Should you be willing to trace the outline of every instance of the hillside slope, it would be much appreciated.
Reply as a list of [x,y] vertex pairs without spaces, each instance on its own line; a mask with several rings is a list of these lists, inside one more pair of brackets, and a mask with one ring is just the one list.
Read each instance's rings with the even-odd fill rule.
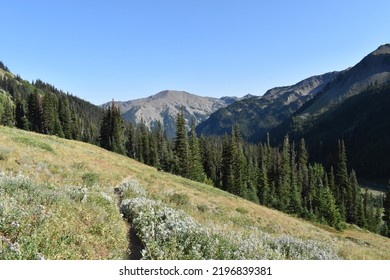
[[[0,258],[24,259],[45,257],[47,259],[112,259],[129,257],[127,250],[127,239],[128,225],[123,221],[118,208],[118,198],[114,193],[114,189],[119,183],[129,179],[136,180],[146,191],[150,199],[159,200],[171,208],[182,211],[204,228],[217,228],[221,234],[232,234],[243,237],[244,241],[260,234],[269,236],[272,240],[286,240],[292,244],[299,244],[305,248],[319,244],[334,249],[340,258],[353,259],[390,259],[390,240],[351,226],[341,233],[322,225],[316,225],[244,200],[215,188],[156,170],[120,155],[112,153],[89,144],[4,127],[0,127],[0,172],[4,172],[0,177],[1,212],[5,218],[0,225]],[[13,188],[13,183],[1,185],[8,178],[16,175],[29,177],[21,183],[19,188]],[[286,257],[285,253],[286,247],[277,247],[272,250],[280,252],[279,257]]]
[[213,113],[208,119],[197,126],[197,133],[207,135],[222,135],[230,132],[233,124],[238,122],[244,139],[255,142],[267,132],[271,128],[279,124],[288,118],[306,102],[311,99],[339,74],[339,72],[332,72],[321,75],[311,77],[290,86],[278,87],[268,90],[263,96],[247,98],[234,103]]

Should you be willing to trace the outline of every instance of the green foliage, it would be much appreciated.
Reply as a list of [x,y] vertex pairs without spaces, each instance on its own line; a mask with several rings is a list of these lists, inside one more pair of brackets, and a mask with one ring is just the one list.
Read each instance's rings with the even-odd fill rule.
[[55,153],[54,152],[54,149],[48,144],[40,141],[36,139],[31,138],[27,137],[17,136],[12,138],[15,141],[23,144],[30,147],[34,147],[39,148],[46,151]]
[[125,154],[125,148],[124,129],[125,129],[123,120],[120,113],[119,108],[116,107],[114,102],[112,102],[111,106],[107,109],[103,118],[100,129],[100,145],[104,148],[111,151],[121,154]]
[[182,107],[180,112],[178,113],[176,123],[176,131],[175,146],[174,153],[175,151],[176,169],[176,173],[184,177],[189,177],[189,148],[187,135],[186,128],[186,124],[184,116],[184,108]]
[[82,179],[83,180],[83,184],[87,187],[91,187],[97,184],[98,184],[99,180],[99,174],[93,172],[90,172],[83,174]]

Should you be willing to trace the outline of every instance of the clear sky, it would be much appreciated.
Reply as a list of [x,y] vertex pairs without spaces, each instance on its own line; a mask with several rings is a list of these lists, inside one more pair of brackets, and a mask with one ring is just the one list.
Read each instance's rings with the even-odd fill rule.
[[310,76],[336,70],[342,70],[357,63],[366,55],[382,44],[390,42],[390,1],[363,1],[325,0],[321,1],[239,0],[109,0],[102,1],[66,0],[61,1],[47,0],[13,0],[0,2],[1,27],[0,36],[0,59],[16,74],[29,81],[39,79],[98,105],[112,99],[123,101],[148,96],[166,89],[184,90],[203,96],[242,96],[248,93],[262,95],[267,89],[277,86],[290,85]]

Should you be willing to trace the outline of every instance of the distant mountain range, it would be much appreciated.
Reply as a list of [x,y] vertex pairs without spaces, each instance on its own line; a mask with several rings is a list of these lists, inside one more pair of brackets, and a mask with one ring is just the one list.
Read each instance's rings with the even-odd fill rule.
[[[115,105],[118,106],[125,120],[132,123],[140,123],[142,119],[149,128],[154,127],[159,120],[163,125],[165,131],[168,137],[172,138],[175,136],[176,128],[176,118],[182,106],[183,107],[187,124],[190,125],[192,117],[194,119],[197,125],[208,118],[210,114],[221,108],[225,107],[239,99],[236,97],[229,97],[215,98],[198,96],[184,91],[165,90],[151,96],[144,98],[122,102],[115,101]],[[102,105],[104,109],[108,107],[111,102]]]
[[214,135],[222,135],[225,133],[229,133],[233,124],[239,123],[242,135],[245,139],[251,141],[256,141],[266,133],[270,129],[278,125],[288,118],[307,101],[311,99],[327,85],[331,81],[341,73],[337,72],[332,72],[321,75],[310,77],[291,86],[278,87],[268,90],[263,96],[246,98],[238,101],[226,107],[215,112],[205,121],[197,127],[197,134]]
[[312,160],[325,163],[333,161],[337,153],[337,140],[343,139],[347,148],[347,152],[351,168],[355,169],[361,178],[388,180],[390,175],[390,158],[388,154],[390,147],[390,120],[389,116],[390,100],[390,45],[383,45],[367,56],[353,67],[341,73],[314,98],[305,104],[290,118],[283,123],[270,130],[271,138],[279,144],[287,133],[293,140],[305,139],[309,146]]

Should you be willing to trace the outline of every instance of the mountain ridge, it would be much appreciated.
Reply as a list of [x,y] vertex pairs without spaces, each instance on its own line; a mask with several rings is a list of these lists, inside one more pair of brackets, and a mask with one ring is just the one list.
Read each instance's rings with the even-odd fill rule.
[[197,131],[198,135],[203,134],[208,135],[229,133],[233,124],[237,122],[240,126],[244,138],[251,141],[256,141],[265,134],[268,129],[282,122],[320,91],[332,80],[340,73],[335,71],[319,75],[312,76],[293,85],[273,88],[267,91],[263,96],[251,97],[243,100],[239,100],[232,104],[215,112],[204,122],[197,126]]
[[[211,113],[236,101],[237,97],[225,97],[219,98],[199,96],[185,91],[169,90],[163,90],[154,95],[143,98],[123,102],[115,101],[115,105],[119,108],[125,120],[132,123],[139,123],[143,120],[148,128],[152,128],[156,126],[157,122],[161,122],[168,137],[172,138],[175,136],[176,126],[176,117],[183,106],[187,125],[191,124],[191,119],[194,118],[196,125],[208,118]],[[110,103],[106,103],[101,106],[106,109]]]

